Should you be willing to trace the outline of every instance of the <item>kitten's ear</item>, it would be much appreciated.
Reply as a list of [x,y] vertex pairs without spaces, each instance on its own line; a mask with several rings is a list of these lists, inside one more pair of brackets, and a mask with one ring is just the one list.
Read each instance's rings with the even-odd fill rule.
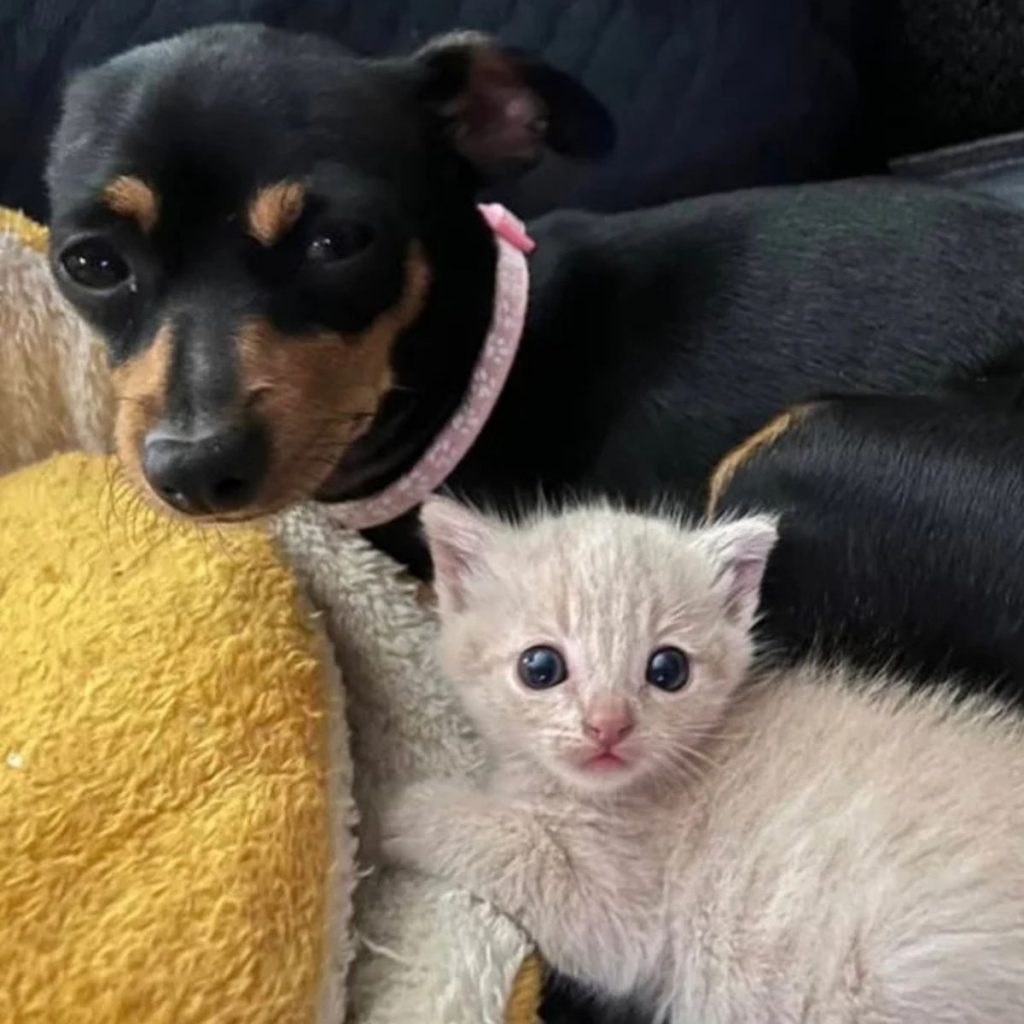
[[607,154],[615,145],[615,126],[609,113],[585,87],[570,76],[522,52],[503,46],[482,33],[456,32],[432,40],[412,58],[422,74],[421,101],[445,122],[451,144],[485,181],[524,171],[539,160],[545,147],[572,158],[593,159]]
[[768,559],[778,539],[778,523],[775,517],[764,515],[755,515],[701,529],[697,537],[697,544],[709,558],[715,570],[716,588],[723,594],[726,612],[745,629],[751,627],[758,608],[761,585]]
[[479,567],[495,528],[487,518],[450,499],[434,496],[427,500],[421,509],[421,520],[433,562],[435,587],[441,610],[461,611],[465,607],[467,578]]

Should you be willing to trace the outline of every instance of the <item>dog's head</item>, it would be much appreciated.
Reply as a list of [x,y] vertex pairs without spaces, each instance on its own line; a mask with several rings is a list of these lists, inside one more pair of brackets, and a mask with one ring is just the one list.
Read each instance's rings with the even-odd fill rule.
[[357,60],[327,40],[251,26],[217,26],[133,50],[72,81],[48,171],[53,213],[51,255],[54,272],[66,297],[107,339],[117,399],[116,444],[124,465],[150,492],[179,511],[199,518],[249,518],[309,496],[349,497],[369,472],[351,456],[376,431],[377,447],[415,443],[397,436],[463,353],[445,349],[471,342],[444,337],[460,304],[486,318],[494,247],[473,204],[480,184],[533,165],[545,146],[573,157],[597,157],[613,143],[609,116],[579,84],[553,69],[472,33],[443,37],[406,60]]

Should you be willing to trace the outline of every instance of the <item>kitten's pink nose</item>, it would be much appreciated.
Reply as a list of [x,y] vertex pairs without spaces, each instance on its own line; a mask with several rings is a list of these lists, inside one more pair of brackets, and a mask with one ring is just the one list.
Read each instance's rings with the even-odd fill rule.
[[587,736],[607,748],[613,747],[633,731],[634,722],[628,706],[623,702],[602,702],[594,705],[587,714],[584,721],[584,730]]

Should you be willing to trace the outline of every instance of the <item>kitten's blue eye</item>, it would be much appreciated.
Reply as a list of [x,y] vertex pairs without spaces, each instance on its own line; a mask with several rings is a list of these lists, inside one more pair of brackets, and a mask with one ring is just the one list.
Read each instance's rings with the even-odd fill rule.
[[689,661],[682,651],[674,647],[664,647],[655,651],[648,660],[645,678],[649,684],[667,692],[675,692],[681,690],[689,680]]
[[547,646],[534,646],[521,653],[518,663],[518,674],[521,681],[530,689],[546,689],[556,686],[565,680],[568,673],[563,656],[554,648]]

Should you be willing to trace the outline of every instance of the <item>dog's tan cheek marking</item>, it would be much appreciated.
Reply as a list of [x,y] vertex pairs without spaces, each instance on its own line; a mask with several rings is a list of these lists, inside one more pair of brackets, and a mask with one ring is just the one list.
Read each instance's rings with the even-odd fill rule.
[[306,196],[305,188],[297,182],[282,181],[261,189],[249,204],[246,219],[249,234],[262,245],[269,247],[281,239],[294,225],[303,212]]
[[722,497],[739,469],[760,451],[770,446],[791,429],[803,421],[815,408],[814,402],[792,407],[778,415],[732,450],[717,464],[710,478],[708,503],[706,513],[708,518],[714,517]]
[[139,481],[143,481],[140,454],[145,435],[159,419],[163,411],[173,342],[171,326],[165,324],[158,330],[151,343],[140,353],[114,369],[112,373],[112,382],[117,403],[114,431],[116,451],[126,470]]
[[153,230],[159,220],[160,202],[158,194],[151,186],[136,176],[123,175],[116,178],[105,187],[102,194],[104,204],[117,215],[134,220],[142,231],[147,234]]
[[413,244],[406,255],[404,290],[395,305],[381,313],[366,330],[356,336],[325,332],[303,336],[284,336],[265,320],[252,320],[242,326],[237,338],[239,364],[243,390],[254,411],[267,427],[271,443],[271,464],[260,510],[267,512],[312,494],[331,472],[348,446],[367,430],[382,400],[393,386],[392,351],[397,338],[418,318],[426,301],[430,280],[429,268],[420,246]]

